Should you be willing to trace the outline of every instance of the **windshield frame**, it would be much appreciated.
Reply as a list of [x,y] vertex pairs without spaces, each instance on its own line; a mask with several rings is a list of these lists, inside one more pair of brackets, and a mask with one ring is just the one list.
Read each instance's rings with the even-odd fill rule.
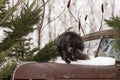
[[[93,33],[87,34],[83,36],[82,35],[84,42],[84,43],[89,41],[98,40],[100,39],[99,44],[97,48],[97,51],[94,53],[92,54],[95,54],[95,57],[99,56],[99,51],[101,44],[101,43],[105,38],[110,39],[116,39],[117,35],[118,35],[116,31],[117,30],[111,29],[107,30],[99,31]],[[120,60],[116,60],[119,61],[120,63]]]

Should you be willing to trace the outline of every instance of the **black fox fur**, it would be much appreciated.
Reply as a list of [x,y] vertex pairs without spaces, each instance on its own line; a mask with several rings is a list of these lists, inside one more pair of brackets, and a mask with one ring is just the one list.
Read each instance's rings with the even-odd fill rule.
[[57,40],[57,49],[59,54],[65,62],[69,64],[71,61],[76,61],[78,59],[82,59],[83,60],[88,59],[88,56],[84,54],[83,53],[84,47],[84,43],[82,37],[77,34],[78,33],[72,32],[65,32],[59,36]]

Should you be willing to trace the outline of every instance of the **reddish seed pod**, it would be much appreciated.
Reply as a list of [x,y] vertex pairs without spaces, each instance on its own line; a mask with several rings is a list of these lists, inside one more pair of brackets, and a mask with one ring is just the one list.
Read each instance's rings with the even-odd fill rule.
[[102,3],[101,8],[102,13],[104,13],[104,7]]
[[79,31],[81,27],[81,23],[79,19],[78,26]]
[[70,6],[71,0],[69,0],[67,6],[68,9]]
[[87,19],[88,15],[85,16],[85,22]]

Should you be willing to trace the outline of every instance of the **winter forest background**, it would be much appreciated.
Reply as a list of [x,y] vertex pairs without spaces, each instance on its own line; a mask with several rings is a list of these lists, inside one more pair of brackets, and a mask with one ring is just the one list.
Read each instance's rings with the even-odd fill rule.
[[[72,16],[67,8],[67,6],[68,0],[51,0],[46,6],[46,10],[45,19],[43,24],[44,26],[49,20],[50,18],[50,21],[53,20],[58,16],[59,16],[57,19],[50,24],[45,27],[41,34],[41,46],[44,46],[44,44],[51,40],[55,38],[60,34],[70,27],[73,27],[73,29],[75,32],[79,32],[78,22],[78,18],[81,22],[81,26],[83,27],[84,31],[85,34],[93,32],[98,31],[101,25],[102,25],[102,29],[101,30],[110,28],[105,24],[104,19],[108,19],[113,16],[119,16],[120,8],[118,6],[120,2],[120,0],[71,0],[70,11],[72,12],[73,16]],[[101,9],[102,3],[104,7],[104,13],[102,13]],[[83,34],[80,28],[81,35],[83,35]],[[85,18],[87,15],[87,20],[85,20]],[[77,21],[75,19],[76,17]],[[103,19],[102,17],[103,15]]]
[[[104,19],[110,19],[110,17],[115,16],[120,16],[120,8],[119,6],[120,0],[71,0],[70,6],[68,10],[67,5],[67,4],[69,0],[48,0],[49,2],[45,5],[44,18],[41,30],[40,33],[40,37],[38,42],[38,32],[36,29],[32,34],[31,32],[28,36],[33,38],[32,42],[34,42],[34,43],[33,47],[40,46],[40,47],[44,47],[44,45],[55,38],[60,34],[71,27],[74,27],[70,30],[72,30],[79,33],[79,29],[78,25],[79,19],[82,27],[84,31],[84,34],[80,28],[80,33],[81,35],[97,31],[101,28],[99,27],[102,26],[101,30],[109,29],[111,27],[108,27],[104,21]],[[0,29],[0,42],[4,37],[3,33],[4,35],[3,29]],[[17,3],[17,0],[12,0],[10,1],[11,5],[13,5]],[[39,2],[36,4],[41,5],[42,5],[42,0],[36,0]],[[101,11],[101,10],[102,4],[104,8],[104,12]],[[30,3],[33,1],[31,0],[25,0],[25,1]],[[41,26],[39,23],[34,27]],[[21,8],[20,5],[18,11]],[[87,17],[86,21],[85,18],[85,17]],[[43,1],[46,2],[47,0]],[[20,11],[16,12],[19,13],[19,12]]]
[[[0,0],[0,80],[10,79],[13,72],[19,62],[24,61],[32,61],[43,62],[47,62],[52,59],[52,60],[58,56],[56,53],[55,40],[59,35],[68,30],[76,32],[82,36],[86,34],[98,31],[106,30],[112,28],[114,28],[107,24],[113,22],[108,20],[113,16],[116,17],[120,17],[120,10],[119,3],[120,5],[120,0]],[[118,22],[116,25],[118,28],[120,33],[120,22],[120,18],[114,19]],[[105,23],[105,19],[109,21],[108,22],[106,21]]]
[[[120,0],[71,0],[71,4],[70,7],[70,11],[68,10],[67,7],[68,0],[50,0],[48,4],[46,5],[45,14],[43,25],[44,26],[47,22],[52,21],[49,25],[45,26],[41,34],[41,47],[43,47],[45,43],[47,43],[55,38],[60,34],[62,33],[67,29],[71,27],[73,27],[72,30],[79,33],[78,21],[80,20],[82,28],[83,28],[85,34],[97,31],[99,30],[100,26],[102,26],[101,30],[109,29],[111,27],[108,27],[104,21],[104,19],[110,19],[110,17],[115,16],[120,16],[120,7],[118,7]],[[101,7],[103,3],[104,8],[104,12],[102,14]],[[83,33],[81,29],[80,30],[81,35],[83,35]],[[73,17],[70,13],[71,10],[72,15],[73,13]],[[87,19],[85,21],[85,18],[87,15]],[[36,42],[37,38],[36,36],[36,38],[34,42]],[[36,35],[35,32],[34,35]]]

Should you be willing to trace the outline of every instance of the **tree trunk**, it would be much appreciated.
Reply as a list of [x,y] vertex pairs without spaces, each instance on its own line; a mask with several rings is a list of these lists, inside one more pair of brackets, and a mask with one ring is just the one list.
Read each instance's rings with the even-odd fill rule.
[[[52,7],[51,3],[49,3],[48,8],[48,23],[52,22],[51,21],[51,5]],[[49,34],[48,32],[49,37],[49,41],[51,41],[52,37],[52,33],[51,24],[48,24],[49,30]]]
[[[38,38],[38,47],[40,47],[41,43],[41,31],[43,24],[45,12],[45,2],[46,1],[42,0],[43,5],[44,3],[42,16],[41,18],[40,16],[40,20],[37,26]],[[38,4],[39,6],[39,1]]]

